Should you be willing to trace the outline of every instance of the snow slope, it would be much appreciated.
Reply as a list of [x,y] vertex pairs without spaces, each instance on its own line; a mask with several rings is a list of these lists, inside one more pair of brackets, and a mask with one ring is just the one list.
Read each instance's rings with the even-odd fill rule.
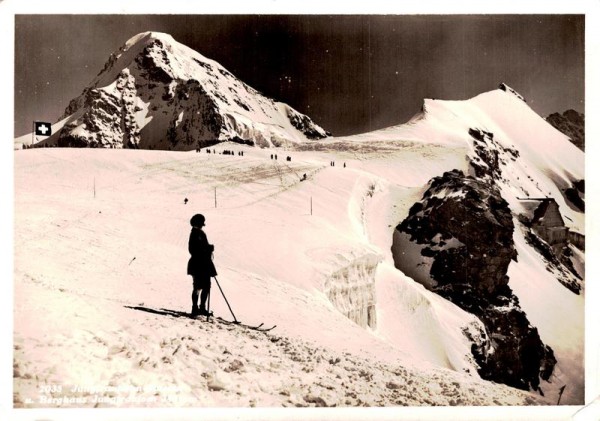
[[[419,314],[408,315],[437,327],[437,337],[421,339],[416,331],[402,344],[395,344],[382,332],[374,333],[355,324],[334,308],[320,288],[324,277],[336,268],[336,258],[350,263],[355,256],[377,253],[361,232],[355,234],[346,206],[357,170],[326,167],[324,161],[298,153],[290,164],[271,161],[265,152],[248,148],[244,157],[201,154],[139,151],[42,149],[17,152],[16,157],[15,356],[15,388],[18,404],[28,406],[26,399],[37,399],[41,385],[135,386],[155,384],[176,388],[173,405],[311,405],[310,390],[330,405],[461,404],[528,404],[544,401],[537,397],[439,367],[440,355],[418,355],[425,350],[443,345],[441,320],[436,322],[434,302],[445,312],[450,306],[384,266],[377,270],[390,289],[415,289],[409,302]],[[275,323],[279,326],[269,336],[130,308],[137,307],[154,310],[189,311],[190,280],[185,276],[188,217],[196,211],[206,214],[208,239],[216,245],[215,258],[221,284],[238,318],[250,323]],[[225,304],[214,288],[211,305],[218,314],[229,317]],[[308,172],[310,180],[300,183],[295,172]],[[386,326],[385,304],[379,311],[382,325]],[[214,185],[217,189],[218,208],[214,208]],[[32,177],[45,181],[34,185],[27,181]],[[313,216],[308,204],[313,196]]]
[[[332,149],[352,150],[357,143],[367,148],[381,147],[387,148],[394,144],[408,150],[414,145],[432,150],[444,144],[446,150],[463,147],[467,149],[466,155],[473,157],[473,141],[468,134],[471,127],[493,133],[496,144],[489,147],[509,148],[520,152],[516,159],[501,154],[502,179],[499,183],[503,195],[516,215],[524,212],[521,199],[529,197],[551,197],[556,200],[567,225],[573,231],[585,233],[584,214],[569,206],[561,192],[574,182],[585,178],[583,153],[571,144],[567,137],[548,124],[529,107],[520,96],[508,88],[484,93],[468,101],[425,100],[422,112],[406,124],[356,136],[329,140]],[[531,323],[539,329],[542,340],[553,348],[559,360],[556,376],[549,387],[554,390],[562,384],[568,385],[565,394],[574,402],[583,402],[583,354],[584,332],[583,316],[584,296],[575,296],[557,282],[552,274],[543,269],[542,257],[524,242],[520,224],[515,217],[515,224],[518,228],[514,238],[519,255],[525,256],[509,268],[510,283]],[[416,159],[411,172],[404,172],[407,162],[400,159],[393,168],[398,172],[398,184],[411,187],[416,174],[425,178],[432,174],[431,168]],[[381,232],[380,245],[389,244],[389,233]],[[389,210],[391,203],[403,203],[402,199],[396,198],[382,207]],[[454,167],[466,171],[470,170],[466,162],[462,166],[457,163]],[[392,226],[404,218],[405,214],[391,221]],[[420,191],[405,209],[420,198]],[[376,173],[382,174],[381,166],[377,166]],[[387,171],[386,178],[394,180]],[[549,297],[540,301],[540,295]],[[383,214],[374,220],[381,221]],[[420,178],[415,184],[423,182]]]
[[[552,384],[542,384],[546,398],[478,379],[465,329],[477,337],[482,322],[395,270],[390,250],[394,228],[421,195],[429,178],[455,168],[467,171],[472,145],[467,128],[480,127],[494,132],[498,141],[523,151],[503,190],[510,204],[517,206],[516,194],[559,191],[553,181],[582,176],[583,155],[561,135],[545,129],[530,113],[520,129],[505,127],[512,114],[529,112],[514,95],[495,90],[468,101],[426,101],[424,113],[406,125],[351,138],[332,139],[288,150],[277,149],[278,160],[271,159],[271,151],[226,143],[210,149],[244,151],[244,156],[209,153],[42,148],[15,152],[15,326],[14,386],[16,406],[95,406],[94,396],[104,399],[98,406],[269,406],[522,405],[555,403],[564,380],[570,383],[560,403],[577,404],[582,400],[583,297],[575,297],[546,273],[538,255],[518,240],[520,262],[510,267],[511,284],[531,322],[539,327],[542,339],[556,351],[560,369]],[[177,312],[189,312],[191,280],[185,274],[190,216],[198,212],[206,215],[208,240],[214,244],[219,281],[238,319],[251,324],[278,324],[268,335],[179,317]],[[40,390],[51,385],[96,387],[100,390],[71,393],[48,391],[57,400],[40,402]],[[564,159],[564,165],[529,143],[539,131]],[[224,317],[231,316],[217,288],[213,287],[211,308]],[[568,209],[555,197],[576,228],[583,232],[583,216]],[[59,401],[67,396],[85,398],[85,402]],[[165,390],[139,390],[144,385],[158,385]],[[542,289],[551,299],[537,300]],[[157,396],[158,401],[135,402]],[[537,290],[527,285],[534,277]],[[560,337],[571,326],[569,337]]]
[[[422,112],[406,124],[346,139],[335,139],[341,143],[348,140],[370,145],[415,142],[420,145],[445,145],[451,148],[466,147],[468,156],[473,156],[473,142],[468,133],[472,127],[493,133],[496,146],[518,150],[518,158],[505,157],[501,165],[502,175],[499,185],[515,216],[514,221],[517,228],[514,237],[519,259],[509,267],[509,286],[513,289],[532,325],[538,328],[543,341],[552,347],[559,362],[552,383],[548,387],[554,390],[564,384],[568,385],[564,396],[581,403],[584,397],[583,345],[584,341],[584,295],[574,295],[556,281],[553,274],[544,269],[543,258],[525,242],[517,215],[525,212],[521,199],[531,197],[551,197],[556,200],[567,225],[573,231],[585,233],[585,215],[566,203],[562,190],[585,177],[583,152],[571,143],[566,136],[552,127],[515,94],[500,89],[484,93],[466,101],[425,100]],[[466,172],[470,169],[466,163],[455,167]],[[419,174],[430,174],[425,166]],[[410,180],[415,176],[410,173],[406,179]],[[404,215],[392,223],[399,223]],[[420,195],[410,204],[420,199]]]

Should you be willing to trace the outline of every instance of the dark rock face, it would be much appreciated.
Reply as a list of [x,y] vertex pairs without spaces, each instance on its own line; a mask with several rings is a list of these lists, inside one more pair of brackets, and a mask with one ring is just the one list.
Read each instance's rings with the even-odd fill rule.
[[327,137],[331,133],[324,133],[316,129],[314,122],[307,116],[302,114],[296,113],[293,109],[288,109],[288,118],[293,126],[300,131],[305,134],[307,138],[315,140],[320,139]]
[[549,380],[556,362],[553,350],[542,342],[537,329],[530,325],[525,313],[520,309],[518,299],[507,285],[501,289],[495,297],[486,297],[464,285],[455,286],[450,285],[435,291],[437,293],[478,317],[486,327],[488,341],[478,346],[474,343],[471,350],[474,357],[480,367],[478,371],[483,379],[490,380],[525,390],[538,390],[540,379]]
[[583,279],[582,275],[578,273],[570,259],[572,252],[568,247],[564,247],[558,254],[550,245],[530,229],[525,234],[525,238],[528,244],[539,252],[546,264],[547,269],[554,274],[559,282],[575,294],[579,295],[583,287]]
[[[72,101],[66,112],[72,111],[71,108],[80,108],[85,111],[77,122],[63,126],[56,144],[61,147],[105,147],[109,145],[118,145],[122,147],[136,147],[139,141],[139,129],[134,117],[135,107],[133,97],[135,90],[134,78],[125,70],[119,74],[116,81],[119,94],[115,95],[110,94],[103,90],[94,88],[85,90],[83,95],[76,100]],[[79,123],[85,128],[85,136],[78,133],[75,129]]]
[[[539,378],[548,379],[556,362],[552,349],[543,344],[536,329],[531,326],[509,286],[507,273],[510,262],[518,257],[513,242],[514,224],[510,208],[493,181],[496,166],[487,164],[479,168],[487,168],[484,181],[464,174],[460,171],[453,170],[431,180],[421,202],[417,202],[410,210],[408,217],[397,226],[397,231],[410,237],[410,242],[421,246],[421,256],[431,262],[429,273],[431,280],[426,286],[433,291],[479,318],[485,326],[488,340],[480,345],[473,345],[472,352],[479,366],[479,374],[483,378],[527,390],[539,388]],[[414,265],[418,263],[396,259],[396,266],[401,270],[407,265]],[[492,164],[497,159],[493,153],[482,161],[489,159]],[[402,255],[394,250],[394,256]]]
[[64,112],[59,118],[59,121],[75,113],[78,109],[82,108],[85,102],[85,98],[87,97],[90,88],[85,88],[81,95],[71,100],[68,105]]
[[566,189],[565,189],[564,193],[569,202],[575,206],[575,208],[581,212],[585,212],[585,203],[584,201],[579,194],[576,188],[568,188]]
[[[148,80],[164,84],[168,84],[174,80],[174,77],[170,74],[168,67],[160,65],[163,63],[167,65],[170,63],[163,44],[160,40],[156,40],[145,47],[142,53],[136,57],[136,61],[143,70],[142,75],[147,75]],[[154,60],[155,55],[162,60]]]
[[506,164],[508,160],[516,161],[520,155],[518,151],[514,149],[505,147],[495,141],[493,133],[481,129],[473,128],[469,128],[469,134],[473,140],[474,153],[470,157],[470,164],[473,174],[478,178],[493,182],[502,180],[502,167]]
[[475,309],[474,314],[481,319],[489,332],[490,346],[494,351],[491,355],[476,349],[473,353],[480,367],[479,372],[482,378],[492,380],[515,387],[527,390],[531,388],[538,391],[540,378],[548,380],[556,363],[554,354],[551,348],[543,344],[536,328],[531,326],[524,312],[520,309],[517,297],[513,295],[508,285],[505,290],[492,299],[479,312]]
[[[408,217],[398,226],[399,230],[411,235],[411,239],[424,246],[422,254],[434,258],[430,276],[441,286],[455,283],[462,279],[476,290],[486,294],[494,294],[498,288],[506,285],[508,280],[505,274],[511,260],[517,256],[511,239],[514,229],[510,209],[496,188],[472,177],[465,176],[461,171],[453,170],[433,179],[421,202],[412,207]],[[450,239],[454,239],[463,244],[457,247],[446,247]]]
[[237,136],[236,136],[229,140],[232,142],[233,142],[246,145],[253,146],[255,145],[255,142],[252,140],[247,139],[243,139]]
[[582,196],[585,194],[585,179],[574,181],[572,186],[565,189],[563,193],[568,202],[573,206],[580,212],[585,212],[585,201]]
[[500,83],[498,88],[506,92],[510,93],[514,95],[523,101],[526,102],[525,98],[512,88],[507,85],[504,83]]
[[571,142],[576,145],[580,149],[585,151],[585,118],[583,114],[571,109],[566,111],[562,114],[558,113],[553,113],[546,118],[546,121],[558,130],[570,138]]
[[77,147],[81,148],[90,146],[88,139],[83,137],[74,135],[70,133],[64,136],[60,136],[56,144],[60,147]]
[[[198,81],[191,79],[187,83],[179,85],[176,90],[173,108],[178,111],[174,113],[166,136],[173,146],[180,142],[186,145],[193,145],[197,147],[204,147],[215,143],[214,139],[218,139],[225,125],[223,117],[219,112],[218,106]],[[193,127],[202,127],[201,133],[195,133],[190,129]]]

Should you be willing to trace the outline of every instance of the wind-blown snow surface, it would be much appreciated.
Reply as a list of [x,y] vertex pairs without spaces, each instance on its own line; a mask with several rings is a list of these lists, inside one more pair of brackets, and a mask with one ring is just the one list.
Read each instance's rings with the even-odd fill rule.
[[[506,100],[512,108],[518,100],[496,90],[467,102],[426,102],[427,108],[444,107],[404,126],[349,139],[333,139],[309,146],[314,150],[278,151],[278,160],[269,159],[272,151],[230,144],[213,148],[243,150],[245,156],[202,153],[128,150],[33,149],[15,152],[15,327],[14,385],[16,406],[208,406],[507,405],[556,404],[559,387],[568,381],[561,403],[579,404],[583,397],[583,296],[576,297],[547,274],[537,255],[522,241],[517,243],[522,258],[510,267],[511,285],[543,340],[556,351],[560,372],[552,384],[542,383],[546,398],[479,379],[464,329],[474,334],[482,327],[477,319],[418,284],[394,268],[390,249],[394,227],[407,215],[409,207],[420,198],[429,178],[455,168],[468,170],[468,130],[475,122],[510,142],[523,134],[502,132],[484,111],[486,104]],[[208,240],[215,245],[214,259],[221,285],[238,319],[250,324],[277,324],[277,328],[266,334],[220,324],[178,317],[176,312],[189,312],[191,279],[185,275],[190,216],[198,212],[206,215]],[[534,182],[523,176],[512,188],[557,190],[552,181],[568,172],[577,177],[583,163],[569,157],[572,149],[558,150],[564,162],[551,161],[553,154],[527,149],[523,139],[521,169],[532,175]],[[365,328],[345,316],[362,319],[362,305],[375,305],[375,321]],[[224,317],[229,317],[227,306],[214,285],[210,307]],[[584,219],[564,207],[559,194],[556,199],[575,225]],[[563,148],[563,139],[544,131],[557,148]],[[452,120],[452,109],[475,121]],[[83,391],[64,392],[70,386],[89,387]],[[86,401],[65,402],[64,397],[80,397]],[[333,291],[337,301],[334,306],[327,292]],[[534,277],[536,290],[526,285]],[[560,337],[568,328],[570,337]]]

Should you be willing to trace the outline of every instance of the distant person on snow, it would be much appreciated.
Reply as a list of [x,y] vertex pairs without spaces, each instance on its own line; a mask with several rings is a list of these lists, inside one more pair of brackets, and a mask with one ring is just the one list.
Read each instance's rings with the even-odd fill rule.
[[[205,217],[200,214],[196,214],[191,218],[190,223],[192,227],[189,239],[188,249],[191,256],[188,262],[187,273],[193,277],[192,308],[191,313],[192,317],[199,315],[209,315],[206,306],[207,298],[210,292],[211,284],[211,277],[218,275],[212,259],[212,254],[214,250],[214,245],[209,244],[206,235],[202,229],[205,224]],[[200,294],[200,307],[198,307],[198,297]]]

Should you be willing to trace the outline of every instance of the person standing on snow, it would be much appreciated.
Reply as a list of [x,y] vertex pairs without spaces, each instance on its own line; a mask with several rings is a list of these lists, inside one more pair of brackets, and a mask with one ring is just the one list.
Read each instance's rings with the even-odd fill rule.
[[[191,256],[188,262],[187,273],[193,277],[192,308],[191,313],[192,317],[199,315],[208,315],[206,304],[207,298],[210,292],[211,282],[211,277],[218,275],[212,259],[212,254],[214,250],[214,245],[208,243],[207,237],[202,228],[205,224],[205,217],[200,214],[196,214],[191,218],[190,223],[192,227],[190,234],[188,245],[188,249]],[[200,294],[200,307],[198,307],[198,297]]]

